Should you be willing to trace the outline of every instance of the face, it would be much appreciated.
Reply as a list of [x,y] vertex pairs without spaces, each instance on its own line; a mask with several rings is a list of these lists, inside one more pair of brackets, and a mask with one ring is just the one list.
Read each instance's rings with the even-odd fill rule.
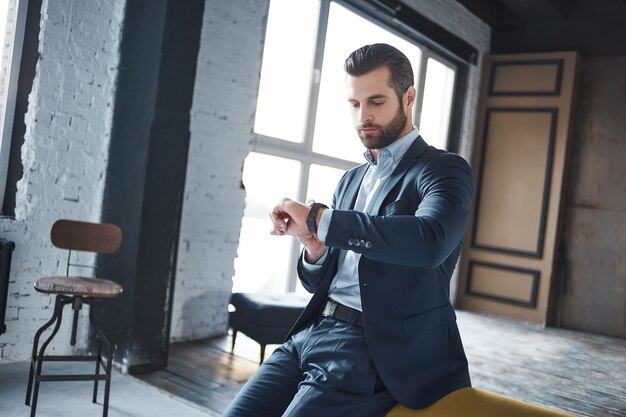
[[412,124],[411,109],[415,96],[415,89],[411,86],[399,101],[395,91],[389,84],[390,73],[388,67],[380,67],[364,75],[356,76],[347,75],[346,82],[348,99],[351,109],[353,123],[361,140],[365,147],[371,150],[377,150],[382,149],[409,132],[413,128]]

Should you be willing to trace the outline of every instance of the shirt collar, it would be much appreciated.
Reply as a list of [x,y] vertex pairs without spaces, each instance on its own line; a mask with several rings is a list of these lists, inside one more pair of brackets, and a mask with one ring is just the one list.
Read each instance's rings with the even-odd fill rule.
[[[403,136],[398,139],[386,147],[380,150],[379,157],[385,153],[391,154],[394,166],[402,158],[410,146],[413,142],[418,136],[418,132],[415,126],[410,132]],[[376,165],[370,150],[367,148],[363,155],[370,166],[375,167]]]

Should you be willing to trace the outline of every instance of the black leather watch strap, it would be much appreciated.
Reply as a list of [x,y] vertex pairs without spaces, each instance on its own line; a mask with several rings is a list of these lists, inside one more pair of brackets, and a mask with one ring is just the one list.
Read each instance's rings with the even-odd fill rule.
[[321,203],[313,203],[310,208],[306,221],[307,228],[312,234],[317,234],[318,225],[317,224],[317,215],[320,209],[323,208],[327,209],[329,207]]

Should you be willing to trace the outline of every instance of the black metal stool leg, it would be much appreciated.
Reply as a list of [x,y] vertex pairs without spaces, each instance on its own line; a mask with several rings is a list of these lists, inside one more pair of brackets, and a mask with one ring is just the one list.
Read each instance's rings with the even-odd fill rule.
[[74,346],[76,342],[77,324],[80,310],[82,309],[83,298],[79,296],[75,296],[73,299],[72,309],[74,310],[73,317],[72,327],[71,331],[70,346]]
[[100,360],[102,352],[102,339],[100,334],[98,334],[98,345],[96,357],[96,367],[95,372],[96,378],[94,382],[93,394],[92,403],[96,403],[97,401],[98,381],[97,377],[99,376],[100,368]]
[[58,294],[55,304],[55,315],[57,318],[55,326],[51,334],[42,345],[37,355],[36,362],[36,368],[34,378],[34,383],[33,394],[30,417],[35,417],[37,404],[40,379],[44,357],[45,350],[57,333],[59,329],[62,319],[62,311],[65,304],[70,302],[72,300]]
[[41,327],[37,331],[34,339],[31,360],[25,404],[30,405],[33,382],[33,377],[35,373],[35,369],[37,358],[37,352],[39,344],[39,340],[43,332],[49,328],[53,324],[57,321],[57,328],[60,324],[60,320],[62,309],[66,303],[63,302],[64,297],[58,294],[55,301],[55,305],[53,315],[48,322],[47,322]]
[[114,348],[108,340],[102,334],[102,336],[106,343],[108,348],[108,353],[109,353],[107,361],[106,372],[105,389],[103,407],[103,417],[108,417],[108,410],[110,389],[111,377],[112,365],[112,361],[114,350]]

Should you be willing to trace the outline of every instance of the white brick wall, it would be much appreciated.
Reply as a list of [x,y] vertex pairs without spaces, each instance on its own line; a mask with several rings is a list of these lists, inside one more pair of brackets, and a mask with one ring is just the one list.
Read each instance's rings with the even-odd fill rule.
[[181,234],[173,309],[171,339],[175,341],[201,338],[225,332],[227,324],[227,306],[230,295],[245,195],[240,185],[243,162],[249,151],[262,57],[262,47],[269,0],[239,0],[235,2],[206,0],[191,117],[191,136],[181,229]]
[[[27,128],[22,153],[24,175],[18,184],[15,219],[0,218],[0,236],[15,241],[16,247],[13,257],[7,314],[7,332],[0,337],[0,362],[23,360],[28,357],[35,331],[50,317],[54,299],[33,291],[33,282],[42,274],[64,273],[65,252],[55,248],[49,243],[49,230],[54,220],[64,217],[92,221],[99,221],[112,117],[112,108],[118,61],[119,44],[125,0],[44,0],[42,7],[39,58],[25,122]],[[51,346],[54,352],[69,352],[69,320],[65,320],[64,325]],[[83,319],[79,334],[79,345],[84,345],[85,323]]]

